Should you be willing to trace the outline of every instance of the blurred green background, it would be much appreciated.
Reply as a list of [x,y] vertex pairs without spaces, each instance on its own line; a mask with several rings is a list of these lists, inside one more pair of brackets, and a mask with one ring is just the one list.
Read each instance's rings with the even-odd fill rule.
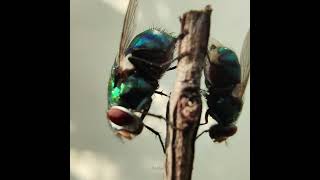
[[[71,0],[71,32],[71,45],[70,49],[71,53],[70,110],[70,136],[70,180],[138,180],[142,179],[163,180],[163,167],[165,158],[158,140],[151,132],[145,130],[132,141],[124,143],[115,138],[106,123],[105,112],[106,105],[107,83],[111,66],[118,50],[122,26],[128,0]],[[180,27],[178,17],[188,10],[195,9],[202,9],[209,3],[213,9],[211,19],[211,31],[210,36],[218,40],[226,46],[232,48],[239,56],[245,35],[250,27],[250,0],[244,0],[147,0],[140,0],[138,12],[137,33],[152,26],[163,27],[168,31],[179,35]],[[226,180],[250,180],[250,81],[246,93],[244,109],[237,124],[239,129],[237,134],[228,140],[228,145],[213,143],[207,134],[202,136],[196,143],[193,179],[198,180],[203,179]],[[160,82],[160,89],[169,94],[175,80],[175,70],[164,75]],[[155,95],[150,112],[165,115],[165,109],[167,98]],[[148,116],[144,122],[160,131],[164,140],[165,136],[165,124],[160,120]],[[203,107],[202,122],[207,105],[203,100]],[[214,122],[212,120],[208,125],[200,128],[200,133]]]

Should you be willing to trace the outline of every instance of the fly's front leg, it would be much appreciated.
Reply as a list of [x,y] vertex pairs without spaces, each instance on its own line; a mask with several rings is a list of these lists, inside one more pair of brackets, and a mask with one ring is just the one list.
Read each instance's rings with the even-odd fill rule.
[[176,37],[176,41],[182,40],[182,39],[190,32],[186,31],[181,33]]
[[[182,40],[188,33],[189,32],[182,32],[184,33],[180,33],[175,39],[175,41],[173,41],[172,45],[174,45],[175,46],[177,42]],[[176,61],[176,60],[180,61],[179,60],[186,56],[190,54],[191,53],[183,53],[181,54],[177,57],[173,59],[173,60],[169,62],[170,64]],[[168,71],[173,70],[177,68],[177,66],[172,66],[174,67],[170,67],[169,69],[166,70]],[[165,64],[160,65],[163,66],[164,66],[168,64],[169,63],[165,63]]]

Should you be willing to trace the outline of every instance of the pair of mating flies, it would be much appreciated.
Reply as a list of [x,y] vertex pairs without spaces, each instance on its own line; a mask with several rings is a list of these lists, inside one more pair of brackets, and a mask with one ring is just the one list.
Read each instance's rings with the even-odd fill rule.
[[[159,137],[163,150],[164,146],[159,133],[150,127],[144,124],[143,120],[147,115],[166,119],[161,116],[155,115],[148,112],[152,102],[151,95],[156,94],[165,95],[157,90],[159,86],[159,80],[165,72],[173,69],[177,66],[171,67],[172,62],[182,57],[173,58],[176,42],[183,38],[183,34],[176,37],[160,29],[154,28],[149,29],[133,37],[133,33],[135,28],[135,14],[138,4],[137,0],[130,0],[125,17],[121,37],[119,52],[112,67],[108,85],[108,108],[106,114],[108,119],[108,123],[117,136],[130,139],[141,133],[144,126]],[[199,125],[207,124],[209,115],[216,120],[217,124],[213,125],[207,130],[198,135],[197,138],[207,131],[210,137],[216,142],[223,142],[229,137],[235,134],[237,130],[235,123],[241,111],[243,104],[243,97],[250,73],[249,42],[249,33],[248,33],[242,50],[240,64],[236,54],[230,49],[222,46],[220,43],[216,42],[210,46],[205,63],[204,73],[207,90],[201,90],[201,94],[206,98],[208,107],[205,116],[205,123]]]

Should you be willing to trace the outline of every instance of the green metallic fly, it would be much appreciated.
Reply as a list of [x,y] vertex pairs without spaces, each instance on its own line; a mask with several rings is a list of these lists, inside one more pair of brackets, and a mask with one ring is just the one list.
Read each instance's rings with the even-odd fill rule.
[[159,137],[163,150],[165,149],[159,133],[143,123],[143,119],[148,115],[156,117],[161,117],[148,112],[152,102],[152,95],[155,93],[165,95],[161,92],[156,91],[159,86],[158,82],[165,72],[176,67],[169,68],[174,60],[173,56],[176,42],[179,39],[161,29],[152,28],[142,32],[133,38],[133,34],[135,27],[135,14],[138,4],[137,0],[130,0],[126,13],[123,26],[118,56],[117,56],[111,69],[111,73],[108,84],[108,108],[106,114],[110,126],[117,136],[122,138],[131,139],[142,132],[144,126]]
[[244,99],[243,99],[246,87],[249,79],[250,71],[250,30],[246,36],[242,47],[240,63],[239,63],[237,55],[230,49],[223,46],[219,42],[214,42],[209,49],[208,58],[206,59],[206,63],[204,71],[205,77],[205,83],[208,90],[206,91],[202,91],[202,93],[207,100],[208,109],[205,115],[205,123],[199,125],[207,124],[209,115],[217,121],[217,124],[213,125],[207,130],[198,135],[197,138],[201,136],[203,133],[208,132],[211,139],[215,142],[223,142],[229,137],[234,135],[237,131],[237,127],[235,124],[242,110]]

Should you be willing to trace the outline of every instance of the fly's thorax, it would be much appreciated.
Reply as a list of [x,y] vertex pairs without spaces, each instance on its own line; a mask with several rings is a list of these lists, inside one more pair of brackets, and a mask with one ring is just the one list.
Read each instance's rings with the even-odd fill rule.
[[208,53],[208,57],[205,62],[205,66],[204,71],[206,81],[216,88],[223,88],[231,86],[241,82],[241,68],[239,63],[238,58],[234,51],[230,49],[225,47],[221,47],[211,46],[211,47]]
[[108,97],[109,107],[112,106],[121,106],[125,107],[129,109],[135,109],[142,103],[140,102],[149,103],[150,99],[154,92],[157,87],[155,87],[138,74],[133,74],[123,79],[121,79],[116,82],[115,83],[116,76],[114,79],[110,79],[109,84]]

